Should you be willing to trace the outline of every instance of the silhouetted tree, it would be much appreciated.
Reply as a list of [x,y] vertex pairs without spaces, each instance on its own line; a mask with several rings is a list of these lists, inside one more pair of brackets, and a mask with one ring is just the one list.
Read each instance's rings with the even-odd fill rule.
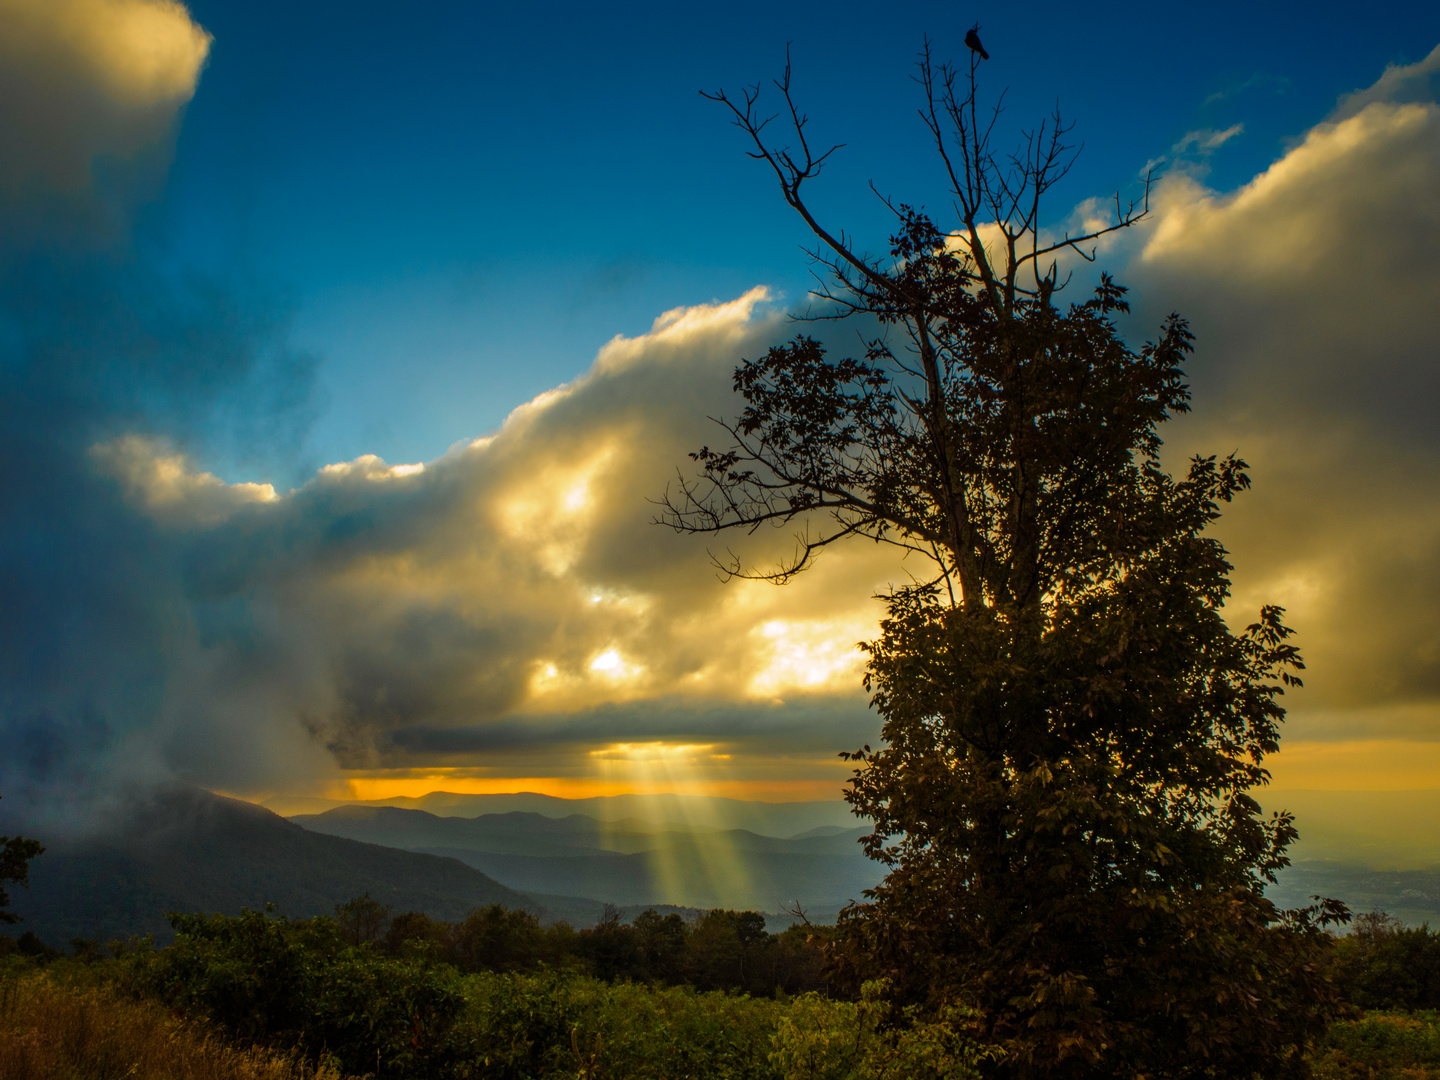
[[582,953],[589,962],[592,972],[598,977],[609,980],[638,975],[641,967],[641,939],[634,926],[621,923],[619,908],[607,902],[595,927],[579,932],[579,943]]
[[635,916],[632,922],[637,939],[640,965],[645,979],[673,981],[679,979],[686,943],[686,926],[682,918],[674,912],[663,917],[653,910],[647,910]]
[[424,913],[412,911],[395,915],[391,920],[383,940],[385,953],[393,957],[401,957],[416,944],[423,948],[443,948],[448,936],[448,924],[434,920]]
[[7,910],[9,903],[8,883],[28,887],[28,877],[29,863],[46,850],[38,841],[20,836],[0,836],[0,923],[12,924],[19,921],[19,917]]
[[701,471],[667,493],[661,519],[683,532],[711,533],[791,523],[799,529],[794,556],[775,568],[752,569],[731,554],[717,563],[725,573],[784,582],[829,544],[859,535],[929,559],[934,575],[890,592],[864,680],[882,720],[880,749],[859,749],[847,799],[876,825],[865,846],[890,871],[882,885],[841,920],[861,976],[887,975],[905,1001],[975,1005],[980,1033],[1004,1051],[995,1069],[1006,1077],[1234,1077],[1304,1075],[1303,1045],[1334,1010],[1334,995],[1318,967],[1325,922],[1346,915],[1340,904],[1282,913],[1263,896],[1296,834],[1288,814],[1264,818],[1250,792],[1269,778],[1261,762],[1278,748],[1281,695],[1302,665],[1276,606],[1237,634],[1223,618],[1230,564],[1209,531],[1222,505],[1249,485],[1243,460],[1197,456],[1178,478],[1161,467],[1159,424],[1189,407],[1182,366],[1193,340],[1184,319],[1171,315],[1152,342],[1132,349],[1116,331],[1126,291],[1104,275],[1090,297],[1062,306],[1062,258],[1094,259],[1096,240],[1145,216],[1151,181],[1103,227],[1052,235],[1043,227],[1043,200],[1075,159],[1059,115],[1040,123],[1007,155],[992,142],[1000,109],[980,110],[973,50],[968,75],[932,60],[928,43],[919,61],[920,111],[957,219],[945,227],[914,206],[890,202],[897,226],[884,255],[870,256],[812,212],[806,188],[835,149],[812,148],[805,117],[792,98],[789,65],[777,84],[791,145],[774,142],[753,87],[738,100],[716,92],[818,242],[812,255],[828,273],[814,318],[859,317],[865,348],[838,360],[807,335],[737,367],[734,384],[746,407],[727,427],[731,446],[692,454]]

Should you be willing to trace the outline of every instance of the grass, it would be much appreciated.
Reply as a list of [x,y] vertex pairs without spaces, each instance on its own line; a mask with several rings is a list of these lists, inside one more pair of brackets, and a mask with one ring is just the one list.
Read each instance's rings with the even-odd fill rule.
[[8,1080],[345,1080],[326,1064],[314,1068],[295,1056],[263,1048],[240,1049],[226,1043],[203,1024],[179,1018],[158,1003],[131,999],[111,987],[58,980],[43,971],[12,969],[0,974],[0,1076]]

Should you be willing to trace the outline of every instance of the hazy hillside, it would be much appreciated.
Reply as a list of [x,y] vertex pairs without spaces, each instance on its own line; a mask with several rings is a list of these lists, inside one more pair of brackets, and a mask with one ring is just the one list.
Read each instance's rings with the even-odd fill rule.
[[540,910],[534,901],[454,859],[393,849],[305,830],[263,808],[194,788],[170,788],[131,808],[108,832],[78,840],[56,840],[29,830],[48,847],[30,868],[30,889],[11,889],[12,908],[25,919],[13,932],[32,930],[49,943],[63,944],[73,937],[108,939],[135,934],[168,935],[165,911],[237,913],[242,907],[258,908],[270,900],[284,913],[299,918],[331,911],[334,905],[366,892],[399,911],[420,910],[440,919],[459,919],[474,906],[494,903]]
[[727,907],[776,911],[796,901],[817,911],[835,911],[880,879],[879,866],[865,857],[857,841],[866,829],[819,827],[802,836],[785,839],[737,829],[658,829],[629,818],[606,823],[578,813],[557,819],[520,811],[473,818],[441,817],[415,809],[353,805],[291,819],[314,831],[458,858],[513,888],[526,892],[584,897],[621,905],[672,904],[702,908]]
[[347,805],[314,815],[293,815],[289,820],[313,831],[415,850],[433,847],[448,847],[501,854],[562,855],[602,850],[629,853],[653,848],[667,830],[635,819],[604,822],[577,813],[559,819],[527,812],[488,814],[473,818],[437,816],[421,810],[365,805]]
[[627,818],[654,826],[692,831],[698,829],[743,829],[767,836],[788,837],[826,826],[850,830],[860,823],[845,802],[839,800],[785,803],[754,802],[707,796],[667,795],[623,795],[568,799],[534,793],[479,795],[433,792],[421,797],[395,797],[381,800],[351,801],[285,797],[268,800],[264,806],[286,816],[321,813],[342,806],[386,806],[420,810],[439,816],[473,817],[514,812],[532,813],[557,819],[579,814],[601,821],[617,822]]
[[1267,889],[1267,895],[1282,907],[1299,907],[1312,903],[1311,896],[1320,895],[1344,901],[1356,915],[1380,909],[1415,927],[1425,923],[1440,928],[1440,867],[1423,870],[1377,870],[1351,864],[1323,861],[1298,862],[1281,872],[1278,883]]

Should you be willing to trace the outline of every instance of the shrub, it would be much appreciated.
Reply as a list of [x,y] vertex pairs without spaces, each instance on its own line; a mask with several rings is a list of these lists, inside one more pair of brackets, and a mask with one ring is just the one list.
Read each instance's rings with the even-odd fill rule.
[[774,1049],[768,1057],[784,1080],[966,1080],[979,1076],[981,1063],[995,1056],[993,1049],[979,1045],[966,1029],[972,1012],[958,1006],[947,1006],[931,1019],[922,1019],[914,1006],[898,1010],[886,1000],[890,989],[887,979],[864,983],[860,1002],[836,1002],[809,992],[794,1000],[781,1018],[772,1038]]
[[247,910],[238,916],[171,915],[177,941],[164,951],[142,955],[134,964],[134,986],[189,1014],[208,1018],[239,1039],[256,1042],[294,1042],[312,1055],[331,1054],[345,1070],[411,1079],[442,1074],[453,1065],[459,1051],[453,1027],[465,1004],[454,969],[422,961],[389,959],[368,948],[348,945],[336,920],[323,917],[299,922]]
[[1313,1049],[1313,1063],[1315,1080],[1440,1080],[1440,1019],[1434,1011],[1410,1015],[1373,1013],[1358,1020],[1334,1024]]
[[1350,1002],[1365,1009],[1440,1009],[1440,934],[1429,929],[1428,924],[1417,928],[1407,928],[1384,912],[1375,911],[1355,918],[1351,934],[1337,941],[1329,966],[1330,975]]

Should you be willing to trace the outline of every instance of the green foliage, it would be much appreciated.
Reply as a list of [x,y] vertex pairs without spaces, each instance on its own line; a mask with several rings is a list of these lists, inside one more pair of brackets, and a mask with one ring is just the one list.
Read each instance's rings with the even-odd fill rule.
[[[785,1008],[782,1002],[661,984],[697,971],[704,979],[732,990],[740,979],[760,982],[767,994],[777,989],[776,972],[816,973],[821,956],[801,927],[770,936],[756,912],[709,912],[694,928],[676,917],[646,912],[628,927],[612,915],[592,931],[540,927],[530,914],[496,907],[478,909],[458,924],[442,923],[411,911],[382,922],[383,908],[362,897],[338,907],[336,916],[297,921],[249,910],[238,916],[172,915],[176,941],[165,950],[112,948],[119,961],[102,961],[92,941],[77,944],[76,970],[98,971],[119,962],[129,989],[217,1026],[241,1042],[300,1048],[314,1060],[331,1060],[343,1071],[403,1078],[480,1076],[505,1080],[538,1077],[771,1077],[769,1037]],[[643,971],[656,985],[594,979],[581,973],[588,966],[617,980],[633,971]]]
[[1440,1077],[1440,1018],[1433,1010],[1407,1015],[1373,1013],[1357,1020],[1335,1023],[1317,1043],[1313,1052],[1315,1077],[1319,1080],[1433,1080]]
[[171,915],[177,935],[174,945],[136,960],[132,977],[135,986],[185,1013],[206,1018],[243,1040],[283,1045],[300,1044],[313,1054],[330,1054],[346,1072],[374,1072],[380,1077],[416,1078],[446,1074],[460,1053],[453,1028],[465,1005],[454,970],[420,961],[388,959],[367,948],[349,945],[334,919],[320,918],[297,922],[248,910],[239,916]]
[[467,994],[471,997],[472,1051],[482,1075],[501,1077],[585,1077],[646,1080],[691,1076],[728,1080],[768,1080],[776,1075],[767,1058],[772,1031],[788,1006],[784,1002],[676,987],[603,982],[579,975],[544,972],[536,974],[482,974],[466,979]]
[[981,1076],[982,1065],[998,1056],[994,1048],[981,1046],[973,1037],[973,1011],[953,1004],[941,1007],[932,1019],[924,1019],[916,1006],[897,1009],[888,999],[890,987],[885,979],[865,983],[858,1003],[833,1001],[811,992],[792,1001],[782,1017],[772,1038],[774,1048],[768,1057],[784,1080],[964,1080]]
[[576,1010],[571,999],[569,983],[556,973],[548,972],[537,976],[477,975],[465,980],[469,1007],[467,1018],[467,1054],[485,1077],[500,1080],[517,1080],[554,1074],[569,1062]]
[[1356,917],[1351,933],[1337,941],[1329,965],[1329,973],[1351,1003],[1366,1009],[1399,1009],[1408,1010],[1440,1008],[1440,933],[1429,930],[1428,924],[1410,929],[1381,911]]
[[732,1080],[768,1080],[774,1075],[767,1059],[770,1035],[787,1007],[783,1002],[715,992],[703,992],[687,986],[661,987],[622,983],[608,986],[592,980],[575,980],[571,985],[576,1018],[571,1067],[582,1076],[653,1080],[687,1076]]

